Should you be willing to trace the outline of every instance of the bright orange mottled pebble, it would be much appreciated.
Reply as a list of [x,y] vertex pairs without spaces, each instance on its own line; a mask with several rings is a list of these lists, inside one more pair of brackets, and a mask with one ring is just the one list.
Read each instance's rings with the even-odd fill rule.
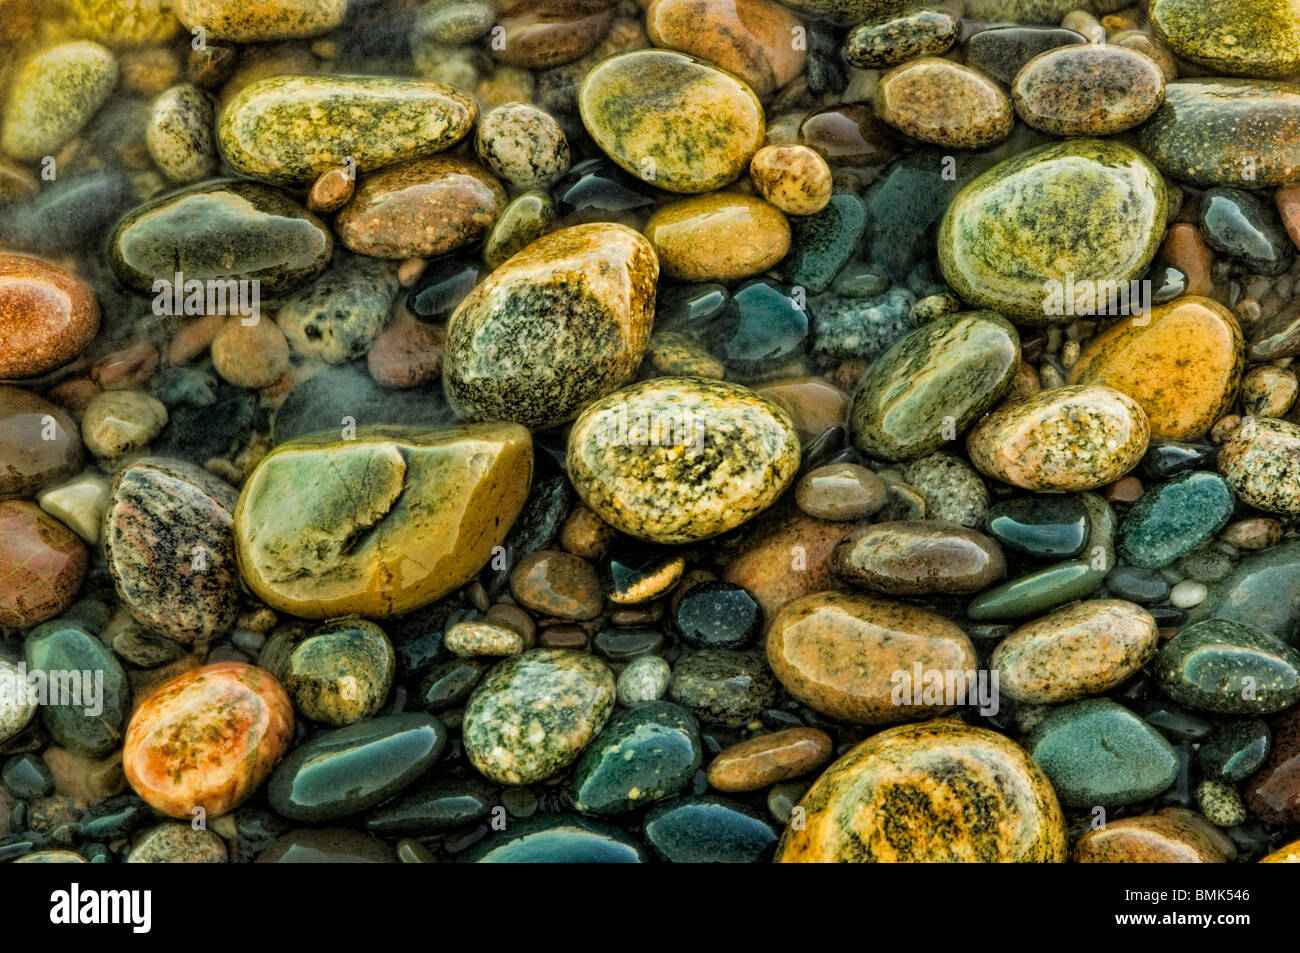
[[759,150],[751,160],[750,177],[760,195],[780,210],[791,215],[810,215],[822,210],[829,202],[833,189],[832,173],[825,159],[813,149],[802,145],[768,145]]
[[765,96],[784,86],[802,72],[806,55],[806,46],[791,41],[801,23],[794,15],[770,0],[653,0],[646,14],[647,31],[655,46],[691,54],[743,78],[759,96]]
[[128,727],[123,752],[123,765],[130,785],[146,802],[167,816],[191,820],[195,806],[202,806],[210,819],[237,807],[262,784],[286,749],[293,734],[293,709],[287,693],[269,672],[247,664],[223,662],[190,671],[159,688],[135,712]]
[[734,193],[714,193],[670,203],[654,214],[644,227],[644,234],[656,251],[664,275],[685,281],[731,281],[764,272],[783,259],[790,249],[791,231],[784,215],[772,205],[758,198]]
[[95,337],[100,325],[100,311],[93,292],[86,284],[64,270],[37,259],[16,255],[0,254],[0,379],[38,376],[68,363],[85,349]]
[[355,176],[343,167],[336,167],[323,172],[314,182],[307,196],[307,208],[318,214],[331,213],[339,210],[352,198],[355,188]]
[[1223,863],[1226,859],[1216,844],[1198,827],[1176,816],[1156,814],[1109,821],[1105,828],[1089,831],[1075,845],[1072,860],[1076,863]]
[[831,757],[834,745],[826,733],[816,728],[798,727],[759,736],[729,747],[714,758],[707,770],[709,784],[717,790],[725,792],[745,792],[757,790],[800,775],[819,767]]

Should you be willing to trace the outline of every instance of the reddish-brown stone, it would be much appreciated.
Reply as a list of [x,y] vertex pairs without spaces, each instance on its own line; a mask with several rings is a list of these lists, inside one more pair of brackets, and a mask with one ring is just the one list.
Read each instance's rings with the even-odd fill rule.
[[375,340],[367,356],[367,366],[372,379],[385,386],[405,389],[435,382],[439,379],[446,338],[446,325],[428,324],[416,320],[403,309],[392,322]]
[[68,363],[91,343],[99,329],[100,313],[94,294],[86,284],[62,269],[37,259],[0,253],[0,378],[23,378],[41,375]]
[[790,509],[764,516],[751,537],[726,567],[722,579],[745,588],[761,605],[765,618],[770,618],[791,600],[808,594],[837,588],[840,584],[831,570],[831,555],[837,544],[848,534],[851,524],[831,522],[808,517]]
[[780,731],[750,739],[723,750],[708,766],[707,775],[710,786],[722,792],[745,792],[759,790],[770,785],[811,771],[828,761],[833,751],[832,739],[824,732],[815,728],[800,727]]
[[595,570],[590,563],[572,554],[557,550],[547,550],[527,555],[521,559],[509,575],[512,594],[523,605],[537,612],[556,617],[582,621],[594,619],[603,608],[603,598]]
[[85,455],[79,427],[65,411],[27,390],[0,384],[0,499],[31,496],[47,486],[73,475],[80,469]]
[[1243,792],[1249,810],[1267,823],[1292,824],[1300,822],[1300,707],[1294,707],[1276,716],[1270,722],[1273,740],[1271,752],[1266,762],[1247,783]]
[[81,588],[88,562],[88,552],[81,540],[71,531],[30,502],[11,500],[0,504],[0,624],[18,627],[27,627],[54,617],[64,610]]
[[607,0],[506,0],[499,6],[500,16],[497,24],[503,32],[503,42],[493,46],[494,56],[501,62],[530,69],[542,69],[570,62],[591,51],[606,36],[613,19],[613,11]]

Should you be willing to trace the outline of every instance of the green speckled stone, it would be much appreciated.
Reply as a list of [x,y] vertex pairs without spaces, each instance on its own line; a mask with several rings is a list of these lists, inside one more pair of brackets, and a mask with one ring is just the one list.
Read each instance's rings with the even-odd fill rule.
[[650,49],[625,53],[605,60],[589,71],[583,81],[577,98],[582,121],[596,144],[624,169],[664,190],[680,193],[707,193],[738,179],[745,172],[754,153],[763,143],[765,131],[764,112],[756,95],[742,80],[683,53]]
[[100,758],[121,746],[130,702],[131,690],[125,673],[113,653],[87,630],[78,624],[56,619],[34,628],[26,635],[24,657],[28,674],[44,672],[50,685],[47,697],[39,699],[42,723],[56,744],[86,756]]
[[592,223],[561,229],[534,242],[503,264],[463,299],[449,321],[442,379],[449,403],[463,417],[478,420],[510,420],[534,429],[546,429],[572,419],[584,406],[630,381],[642,361],[650,337],[659,267],[653,247],[638,233],[620,224]]
[[97,43],[83,41],[62,44],[46,50],[25,63],[8,81],[9,97],[0,131],[0,151],[24,162],[36,162],[59,151],[77,133],[108,98],[117,84],[118,66],[112,52]]
[[410,712],[371,719],[343,728],[320,732],[289,754],[272,775],[267,788],[270,803],[277,813],[291,820],[321,822],[359,813],[391,797],[427,771],[441,756],[447,744],[447,731],[436,717],[423,713]]
[[1106,572],[1098,570],[1087,558],[1063,561],[1032,572],[1003,584],[980,595],[969,604],[967,611],[970,618],[977,620],[1012,619],[1030,616],[1089,594],[1099,588]]
[[1049,714],[1035,729],[1027,742],[1028,751],[1049,778],[1062,803],[1070,807],[1117,806],[1139,802],[1166,790],[1174,781],[1178,770],[1178,756],[1162,735],[1130,710],[1108,699],[1089,699],[1060,707]]
[[627,711],[612,719],[592,743],[575,767],[573,779],[573,803],[580,812],[595,814],[620,814],[679,793],[691,782],[702,763],[703,756],[697,720],[687,710],[669,702],[655,701]]
[[750,653],[723,649],[707,649],[684,655],[673,667],[669,690],[670,696],[706,723],[737,727],[748,723],[776,701],[778,683],[762,659]]
[[791,251],[780,266],[785,279],[789,284],[804,287],[809,294],[818,294],[826,290],[849,259],[858,249],[866,223],[865,205],[855,193],[840,190],[833,193],[827,206],[813,215],[791,217]]
[[1300,629],[1300,541],[1290,541],[1241,559],[1226,579],[1212,586],[1205,601],[1190,611],[1189,622],[1215,618],[1229,620],[1251,626],[1280,640],[1293,642]]
[[641,863],[646,861],[645,851],[637,841],[620,830],[595,820],[568,814],[537,816],[513,822],[503,832],[490,836],[463,855],[459,860],[471,863]]
[[1178,475],[1146,492],[1127,514],[1120,527],[1119,552],[1129,564],[1146,568],[1160,568],[1168,565],[1213,537],[1230,520],[1235,508],[1235,497],[1227,483],[1219,474],[1203,471],[1193,471]]
[[959,38],[961,31],[961,20],[945,10],[916,10],[897,16],[883,16],[861,24],[849,32],[843,48],[844,58],[854,65],[865,69],[886,68],[920,56],[937,56],[947,51]]
[[1142,276],[1164,237],[1167,195],[1157,169],[1142,155],[1115,141],[1081,139],[1049,144],[1025,152],[994,166],[963,188],[946,211],[938,232],[939,261],[944,277],[969,305],[997,310],[1031,327],[1070,321],[1070,316],[1050,314],[1052,282],[1091,281],[1125,282]]
[[1293,84],[1243,79],[1185,79],[1168,84],[1164,103],[1138,133],[1138,146],[1167,176],[1203,187],[1219,185],[1256,189],[1269,188],[1300,180],[1300,91]]
[[668,863],[757,863],[768,859],[779,835],[769,820],[744,803],[715,795],[702,795],[682,798],[657,806],[647,813],[642,829],[644,839],[651,850],[661,861]]
[[1300,652],[1266,634],[1243,624],[1222,620],[1208,620],[1185,628],[1163,648],[1157,657],[1154,670],[1158,682],[1168,696],[1194,710],[1226,714],[1266,715],[1288,708],[1300,700]]
[[1247,417],[1224,444],[1218,458],[1218,469],[1231,487],[1244,502],[1262,511],[1293,516],[1300,515],[1300,425],[1277,419]]
[[521,194],[507,205],[491,228],[484,245],[483,254],[484,262],[492,269],[498,268],[517,253],[547,233],[557,221],[556,210],[549,196],[544,192],[535,190]]
[[152,286],[158,279],[173,282],[178,271],[188,280],[259,280],[261,296],[290,292],[323,272],[330,259],[334,243],[324,223],[281,191],[247,181],[216,180],[168,194],[134,210],[119,223],[111,239],[111,262],[118,275],[137,290],[156,294]]
[[622,389],[586,407],[570,432],[567,454],[568,475],[581,499],[598,515],[621,532],[652,542],[672,544],[702,540],[736,528],[771,505],[791,485],[800,463],[800,442],[793,422],[785,410],[741,385],[700,378],[655,378]]
[[1291,0],[1152,0],[1150,7],[1151,24],[1155,36],[1165,42],[1177,55],[1207,67],[1215,74],[1257,77],[1284,77],[1300,71],[1300,7]]
[[[387,636],[379,626],[355,616],[333,620],[307,633],[302,640],[289,647],[282,668],[269,669],[284,686],[299,713],[312,720],[336,727],[355,723],[376,713],[387,697],[395,672],[395,654]],[[263,658],[270,646],[269,642],[263,650]]]
[[931,453],[947,441],[955,439],[994,405],[1008,388],[1020,363],[1020,342],[1015,328],[999,315],[989,312],[970,312],[939,318],[911,332],[873,362],[859,384],[850,415],[853,443],[866,455],[893,461],[913,459]]
[[466,754],[476,770],[497,783],[515,785],[528,784],[548,778],[574,762],[605,724],[615,701],[615,677],[602,661],[589,654],[565,649],[535,649],[507,659],[490,670],[475,690],[465,710],[462,731]]
[[260,80],[242,89],[221,112],[217,129],[219,146],[233,169],[252,178],[277,184],[306,183],[351,157],[357,170],[364,171],[444,151],[462,139],[473,126],[479,112],[473,98],[443,85],[413,80],[382,77],[282,75]]
[[1244,781],[1263,765],[1271,748],[1271,732],[1266,721],[1254,718],[1230,722],[1201,744],[1197,750],[1197,761],[1204,774],[1212,779],[1236,783]]

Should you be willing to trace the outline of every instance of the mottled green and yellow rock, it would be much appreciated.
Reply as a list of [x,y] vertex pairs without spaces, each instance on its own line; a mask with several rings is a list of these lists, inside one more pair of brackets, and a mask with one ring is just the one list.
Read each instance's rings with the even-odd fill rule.
[[112,46],[134,46],[168,41],[179,31],[180,26],[173,9],[173,0],[72,0],[70,8],[79,25],[90,38]]
[[1067,853],[1065,824],[1058,800],[1045,775],[1021,748],[999,733],[946,719],[886,729],[863,742],[832,764],[802,799],[804,825],[788,827],[777,848],[777,863],[858,862],[1064,862]]
[[771,505],[793,481],[800,461],[800,445],[793,421],[782,408],[740,385],[700,378],[654,378],[619,390],[585,408],[570,432],[567,456],[569,477],[588,507],[616,529],[641,539],[668,544],[691,542],[712,537],[741,525]]
[[945,278],[968,304],[999,311],[1030,326],[1071,322],[1076,311],[1069,306],[1083,289],[1105,282],[1105,287],[1125,286],[1144,272],[1164,237],[1167,195],[1158,171],[1146,157],[1115,141],[1081,139],[1050,144],[1025,152],[986,171],[963,189],[949,207],[939,228],[939,263]]
[[685,54],[661,50],[639,50],[606,59],[587,74],[579,93],[579,107],[583,123],[598,146],[626,170],[669,192],[698,193],[714,190],[739,178],[765,138],[764,112],[756,95],[742,80]]
[[176,17],[189,29],[203,28],[210,38],[240,42],[262,42],[315,36],[333,29],[341,24],[347,11],[347,0],[261,0],[251,3],[240,0],[176,0]]
[[1300,516],[1300,426],[1285,420],[1247,417],[1223,446],[1218,457],[1218,469],[1242,501],[1264,512]]
[[328,618],[352,613],[380,619],[416,609],[465,584],[488,560],[494,547],[500,544],[523,506],[531,481],[532,449],[528,432],[514,424],[496,423],[433,430],[411,427],[371,427],[358,429],[352,440],[333,433],[301,438],[282,445],[266,456],[246,482],[235,513],[236,552],[245,583],[273,608],[305,618]]
[[55,153],[75,135],[107,99],[117,82],[118,70],[116,59],[108,49],[96,43],[82,41],[58,45],[28,60],[10,80],[10,91],[0,132],[0,150],[19,160],[33,162]]
[[1219,74],[1254,77],[1284,77],[1300,71],[1300,6],[1291,0],[1152,0],[1149,10],[1153,32],[1178,55],[1207,67]]
[[442,152],[461,140],[474,125],[479,111],[473,99],[446,86],[415,80],[379,77],[287,75],[258,80],[241,90],[222,111],[218,124],[218,143],[231,166],[248,177],[274,183],[307,183],[331,168],[351,164],[361,172]]

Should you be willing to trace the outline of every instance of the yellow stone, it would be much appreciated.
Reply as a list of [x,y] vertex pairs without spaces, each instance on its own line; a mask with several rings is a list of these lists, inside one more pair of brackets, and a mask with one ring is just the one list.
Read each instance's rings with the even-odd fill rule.
[[791,231],[785,216],[772,205],[755,197],[731,193],[716,193],[672,202],[653,214],[643,232],[654,247],[664,274],[683,281],[731,281],[762,273],[777,264],[790,251]]

